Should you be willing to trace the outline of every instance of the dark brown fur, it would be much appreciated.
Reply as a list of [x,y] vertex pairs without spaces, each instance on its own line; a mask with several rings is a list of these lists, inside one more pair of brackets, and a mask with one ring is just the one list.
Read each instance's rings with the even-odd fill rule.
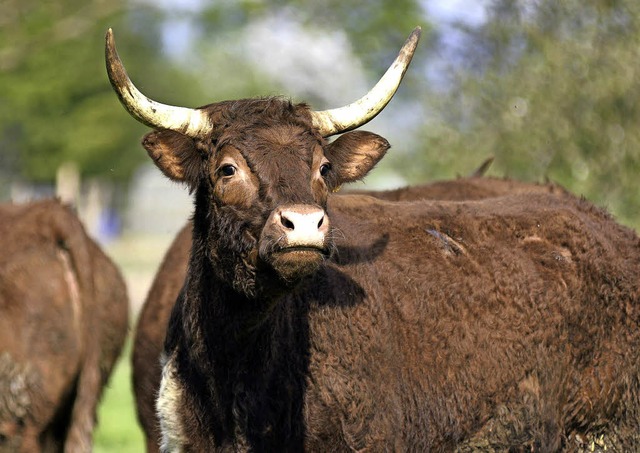
[[115,265],[86,234],[77,217],[66,207],[56,201],[50,200],[21,205],[0,205],[0,323],[0,451],[38,452],[42,451],[91,452],[92,435],[99,398],[123,346],[128,327],[128,301],[125,284]]
[[[192,246],[185,283],[172,312],[165,341],[166,381],[172,385],[171,402],[160,397],[167,445],[179,445],[186,451],[333,451],[366,450],[421,451],[484,450],[549,451],[587,449],[589,440],[604,437],[610,450],[638,450],[640,322],[639,299],[640,242],[635,233],[615,223],[606,213],[561,190],[544,190],[465,201],[390,202],[363,195],[327,196],[331,189],[364,175],[386,151],[385,141],[373,134],[352,131],[329,145],[312,130],[305,108],[274,99],[210,106],[210,114],[222,126],[212,140],[181,140],[176,132],[152,132],[144,144],[166,175],[187,183],[196,193]],[[329,245],[334,253],[309,274],[292,274],[278,260],[278,237],[265,234],[273,210],[285,203],[325,206],[333,228]],[[219,172],[221,162],[237,154],[256,179],[232,180],[229,186]],[[181,166],[161,157],[170,141],[179,151]],[[320,162],[326,156],[333,168],[323,179],[318,177]],[[247,186],[247,199],[238,202],[238,191]],[[282,278],[283,269],[295,278]]]

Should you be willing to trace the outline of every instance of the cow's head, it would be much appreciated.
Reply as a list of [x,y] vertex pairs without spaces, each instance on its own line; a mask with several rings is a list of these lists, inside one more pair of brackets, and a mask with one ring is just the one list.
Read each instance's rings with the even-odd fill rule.
[[[369,121],[381,111],[395,93],[413,55],[420,33],[418,27],[409,37],[393,64],[374,88],[363,98],[345,107],[319,112],[313,111],[305,104],[295,104],[280,98],[257,99],[219,102],[195,109],[164,105],[148,99],[137,90],[128,77],[116,51],[111,30],[107,33],[106,52],[107,68],[112,85],[126,109],[138,120],[156,129],[143,138],[143,145],[161,171],[172,180],[183,182],[196,192],[196,212],[194,218],[194,241],[198,240],[197,231],[207,231],[202,244],[194,243],[194,247],[205,248],[215,273],[250,297],[274,284],[287,288],[315,270],[332,249],[331,227],[326,208],[328,195],[342,184],[363,178],[383,156],[389,146],[385,139],[373,133],[352,130]],[[329,144],[325,138],[338,133],[345,133]]]

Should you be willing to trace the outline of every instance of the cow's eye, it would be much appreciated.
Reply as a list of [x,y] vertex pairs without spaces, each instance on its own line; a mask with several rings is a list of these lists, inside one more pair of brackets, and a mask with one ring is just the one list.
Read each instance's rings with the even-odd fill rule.
[[226,164],[228,165],[223,165],[219,170],[220,174],[225,177],[233,176],[236,172],[236,168],[232,165],[230,164]]
[[326,176],[331,169],[331,164],[329,163],[325,163],[321,165],[320,170],[320,175],[324,177],[325,176]]

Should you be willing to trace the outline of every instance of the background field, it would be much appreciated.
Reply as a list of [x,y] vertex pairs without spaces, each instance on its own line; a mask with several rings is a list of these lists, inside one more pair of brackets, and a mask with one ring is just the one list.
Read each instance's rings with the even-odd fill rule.
[[131,370],[129,357],[130,349],[128,347],[125,355],[121,358],[104,396],[98,413],[99,423],[94,440],[94,453],[132,453],[145,451],[142,433],[136,418],[131,387]]

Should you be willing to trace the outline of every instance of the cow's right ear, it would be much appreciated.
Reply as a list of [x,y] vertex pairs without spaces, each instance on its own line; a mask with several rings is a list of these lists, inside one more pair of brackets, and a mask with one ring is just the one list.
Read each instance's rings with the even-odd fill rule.
[[158,130],[145,135],[142,141],[143,146],[156,165],[166,176],[172,180],[186,183],[192,188],[196,185],[203,167],[204,161],[204,153],[199,150],[199,143],[195,140],[178,132],[167,130]]

